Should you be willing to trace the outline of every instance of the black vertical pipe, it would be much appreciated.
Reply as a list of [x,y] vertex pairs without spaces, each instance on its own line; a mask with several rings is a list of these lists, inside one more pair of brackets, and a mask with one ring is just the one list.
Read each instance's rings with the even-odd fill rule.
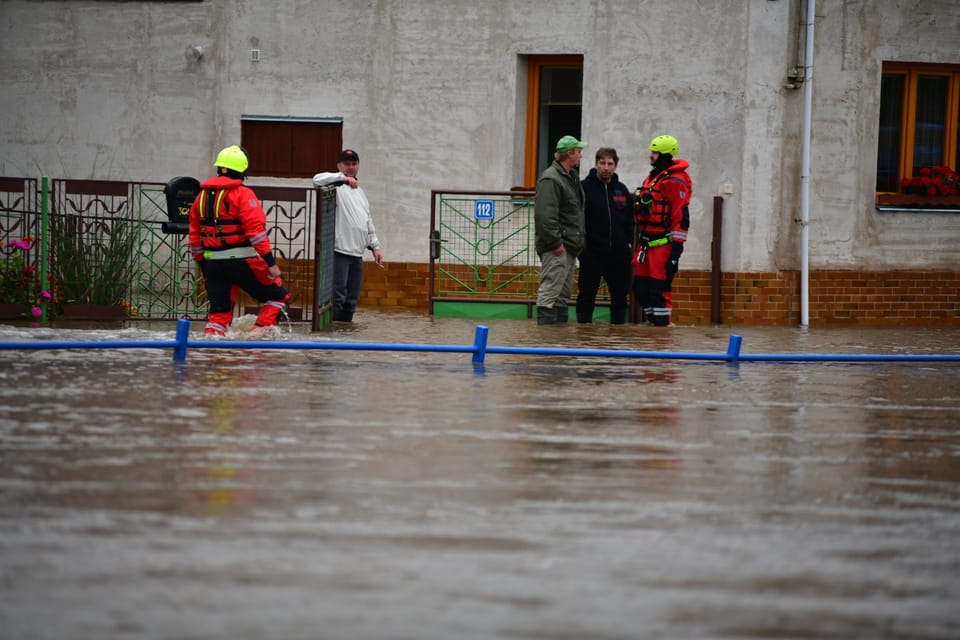
[[721,256],[722,234],[722,219],[723,199],[720,195],[713,198],[713,230],[711,250],[712,265],[711,284],[711,324],[721,324],[721,295],[722,275]]
[[[315,187],[314,196],[316,204],[314,226],[315,231],[314,242],[313,287],[313,296],[311,316],[311,332],[319,332],[324,326],[322,320],[320,299],[321,295],[323,265],[323,190]],[[332,268],[332,261],[330,267]]]
[[436,276],[435,271],[435,255],[439,258],[440,238],[440,234],[436,226],[438,190],[431,190],[430,217],[430,237],[429,256],[428,279],[428,289],[429,315],[434,315],[436,285],[435,280]]

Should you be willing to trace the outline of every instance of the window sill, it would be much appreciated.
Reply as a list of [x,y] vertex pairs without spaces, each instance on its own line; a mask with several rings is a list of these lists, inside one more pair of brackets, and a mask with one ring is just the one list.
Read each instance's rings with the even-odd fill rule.
[[934,197],[911,194],[877,194],[876,199],[876,208],[880,211],[926,211],[948,213],[960,213],[960,196],[942,196]]

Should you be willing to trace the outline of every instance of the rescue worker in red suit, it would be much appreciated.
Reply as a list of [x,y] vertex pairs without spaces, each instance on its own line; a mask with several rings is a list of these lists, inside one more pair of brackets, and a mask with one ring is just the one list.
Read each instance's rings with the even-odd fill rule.
[[243,184],[249,164],[247,152],[242,147],[234,145],[221,150],[214,162],[218,175],[201,183],[201,191],[192,205],[189,215],[189,244],[191,253],[204,276],[210,306],[205,335],[224,336],[231,322],[238,289],[242,289],[263,305],[256,320],[256,327],[277,326],[279,316],[290,297],[280,278],[281,272],[272,251],[266,228],[266,215],[254,191]]
[[635,245],[633,288],[636,300],[642,309],[647,321],[656,326],[669,326],[671,322],[672,298],[672,284],[687,236],[689,225],[689,205],[692,194],[692,180],[686,171],[690,165],[686,160],[675,158],[679,148],[677,139],[668,135],[659,135],[650,142],[650,162],[653,168],[635,195],[637,241]]

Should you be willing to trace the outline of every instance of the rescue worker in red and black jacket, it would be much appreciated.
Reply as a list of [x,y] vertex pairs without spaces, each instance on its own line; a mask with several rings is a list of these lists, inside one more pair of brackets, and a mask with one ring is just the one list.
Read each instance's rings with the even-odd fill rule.
[[631,277],[635,222],[632,193],[620,180],[616,171],[619,159],[615,149],[603,146],[595,153],[595,166],[582,182],[585,195],[585,218],[586,240],[585,248],[579,257],[578,295],[576,303],[577,321],[581,323],[592,323],[597,293],[602,279],[606,282],[610,297],[610,324],[624,324],[626,320]]
[[249,164],[248,154],[242,147],[234,145],[221,150],[214,162],[218,175],[201,183],[201,190],[191,207],[189,215],[189,243],[191,254],[203,273],[210,306],[205,335],[224,336],[232,320],[237,288],[242,289],[263,305],[256,320],[256,327],[274,326],[290,297],[281,280],[281,271],[273,254],[266,228],[266,215],[254,191],[243,184]]
[[668,135],[659,135],[650,142],[650,161],[653,168],[636,193],[637,240],[635,246],[633,291],[648,322],[656,326],[669,326],[671,322],[672,298],[672,282],[678,270],[678,264],[687,236],[689,225],[689,206],[692,195],[692,180],[686,171],[690,165],[686,160],[675,158],[679,148],[677,139]]

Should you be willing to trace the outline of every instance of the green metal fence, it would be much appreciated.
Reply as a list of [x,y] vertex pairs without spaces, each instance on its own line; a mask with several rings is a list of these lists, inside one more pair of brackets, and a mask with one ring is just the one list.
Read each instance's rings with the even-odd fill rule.
[[[536,277],[531,277],[537,257],[533,247],[533,192],[461,191],[433,191],[431,195],[431,259],[430,264],[431,312],[437,315],[484,315],[506,317],[529,317],[529,302],[536,297]],[[469,305],[470,313],[466,312],[464,305]]]
[[159,318],[202,317],[206,312],[206,297],[185,235],[164,233],[162,228],[163,222],[169,219],[163,185],[139,184],[134,187],[138,233],[136,257],[137,268],[131,286],[131,297],[139,315],[148,318]]
[[[430,313],[442,316],[475,317],[532,318],[539,282],[539,257],[535,251],[534,234],[534,191],[445,191],[433,190],[431,194],[430,269]],[[597,319],[608,318],[606,287],[602,286],[598,298]]]
[[[103,256],[123,228],[132,230],[132,268],[123,279],[122,296],[132,318],[155,319],[200,318],[206,315],[206,299],[201,279],[190,256],[186,235],[164,232],[164,224],[170,217],[163,183],[53,179],[48,193],[44,190],[48,179],[0,177],[0,260],[9,256],[8,242],[26,237],[34,240],[27,259],[42,268],[41,287],[53,290],[56,298],[50,304],[50,316],[59,313],[68,301],[57,295],[60,290],[75,291],[77,283],[57,282],[53,275],[59,259],[61,274],[68,255],[86,248],[93,261],[85,265],[91,280],[104,268]],[[253,187],[267,212],[268,228],[275,254],[285,264],[284,281],[291,294],[290,314],[295,320],[310,321],[315,329],[328,325],[332,291],[333,238],[336,204],[335,191],[321,192],[315,188]],[[238,312],[246,311],[241,303]]]
[[[0,264],[0,315],[5,319],[31,318],[30,311],[33,306],[42,304],[39,298],[42,283],[47,281],[46,275],[47,255],[44,245],[38,240],[43,238],[39,180],[32,178],[0,177]],[[24,250],[20,245],[24,239],[30,246]],[[26,287],[25,282],[36,283]],[[31,269],[28,274],[23,269]]]

